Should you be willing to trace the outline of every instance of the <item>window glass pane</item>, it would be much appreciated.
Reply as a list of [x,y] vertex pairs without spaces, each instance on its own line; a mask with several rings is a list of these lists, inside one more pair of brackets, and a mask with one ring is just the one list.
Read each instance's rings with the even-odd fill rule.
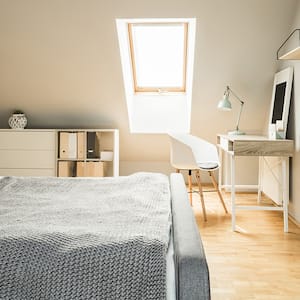
[[135,79],[135,84],[137,89],[140,88],[176,88],[185,89],[185,71],[186,49],[186,24],[182,23],[175,23],[171,24],[167,23],[165,24],[131,24],[130,28],[133,66]]

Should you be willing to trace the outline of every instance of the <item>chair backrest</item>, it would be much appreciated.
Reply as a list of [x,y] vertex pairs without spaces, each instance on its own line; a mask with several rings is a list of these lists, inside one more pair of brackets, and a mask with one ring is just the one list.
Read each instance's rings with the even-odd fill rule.
[[212,166],[205,169],[217,169],[219,166],[219,159],[217,150],[216,146],[198,137],[188,134],[177,133],[169,134],[170,140],[170,160],[172,166],[178,169],[197,169],[204,165]]

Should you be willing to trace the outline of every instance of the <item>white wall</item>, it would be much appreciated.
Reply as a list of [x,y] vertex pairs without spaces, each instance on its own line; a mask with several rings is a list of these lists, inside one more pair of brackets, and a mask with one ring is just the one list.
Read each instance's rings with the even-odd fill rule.
[[[273,77],[277,67],[276,51],[289,30],[293,19],[297,0],[166,0],[135,1],[131,0],[0,0],[0,127],[8,127],[7,121],[12,110],[16,108],[24,110],[28,117],[28,123],[30,128],[47,127],[116,127],[120,129],[120,143],[121,175],[137,170],[148,170],[151,162],[155,162],[155,168],[168,172],[169,150],[168,138],[164,135],[129,134],[129,130],[115,20],[117,18],[172,17],[197,17],[197,23],[191,132],[216,143],[216,134],[225,132],[234,127],[238,106],[234,104],[234,110],[229,113],[218,111],[216,106],[224,91],[226,85],[230,85],[237,94],[245,100],[245,107],[240,126],[247,133],[261,131],[268,111],[271,97]],[[246,161],[238,171],[248,183],[256,183],[256,169]]]

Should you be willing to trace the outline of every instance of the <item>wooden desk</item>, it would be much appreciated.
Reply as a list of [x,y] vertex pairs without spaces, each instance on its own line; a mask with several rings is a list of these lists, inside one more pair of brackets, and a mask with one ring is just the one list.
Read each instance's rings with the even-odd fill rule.
[[[294,148],[294,144],[292,140],[271,140],[264,136],[244,135],[237,136],[231,135],[218,135],[217,140],[218,146],[221,151],[219,151],[221,167],[219,171],[219,182],[220,188],[222,183],[222,170],[223,166],[222,159],[222,151],[229,154],[230,158],[231,174],[231,190],[232,212],[232,228],[234,232],[236,229],[236,210],[274,210],[283,211],[284,225],[284,232],[288,232],[288,214],[289,192],[289,163],[288,165],[289,157],[293,157]],[[246,206],[236,205],[235,196],[235,156],[257,156],[261,157],[268,156],[276,156],[281,158],[282,182],[281,181],[282,187],[282,206]],[[258,199],[260,202],[261,186],[261,165],[259,169]]]

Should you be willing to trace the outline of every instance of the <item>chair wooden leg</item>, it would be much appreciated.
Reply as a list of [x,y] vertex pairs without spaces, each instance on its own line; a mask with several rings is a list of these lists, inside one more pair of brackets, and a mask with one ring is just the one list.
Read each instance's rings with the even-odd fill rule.
[[200,197],[203,213],[204,221],[207,221],[206,211],[205,206],[203,194],[203,191],[201,181],[200,174],[199,170],[196,171],[196,175],[199,191]]
[[216,181],[212,172],[213,171],[210,171],[208,172],[214,186],[214,187],[216,190],[219,196],[221,202],[225,211],[225,213],[228,213],[224,200],[221,193],[219,189]]
[[[192,207],[192,176],[191,178],[192,174],[190,169],[188,175],[188,186],[189,190],[188,192],[189,194],[189,198],[190,204]],[[180,173],[180,169],[176,169],[176,173]]]
[[190,204],[192,207],[192,191],[193,193],[192,188],[192,172],[191,170],[187,171],[189,172],[188,175],[188,180],[189,196]]

